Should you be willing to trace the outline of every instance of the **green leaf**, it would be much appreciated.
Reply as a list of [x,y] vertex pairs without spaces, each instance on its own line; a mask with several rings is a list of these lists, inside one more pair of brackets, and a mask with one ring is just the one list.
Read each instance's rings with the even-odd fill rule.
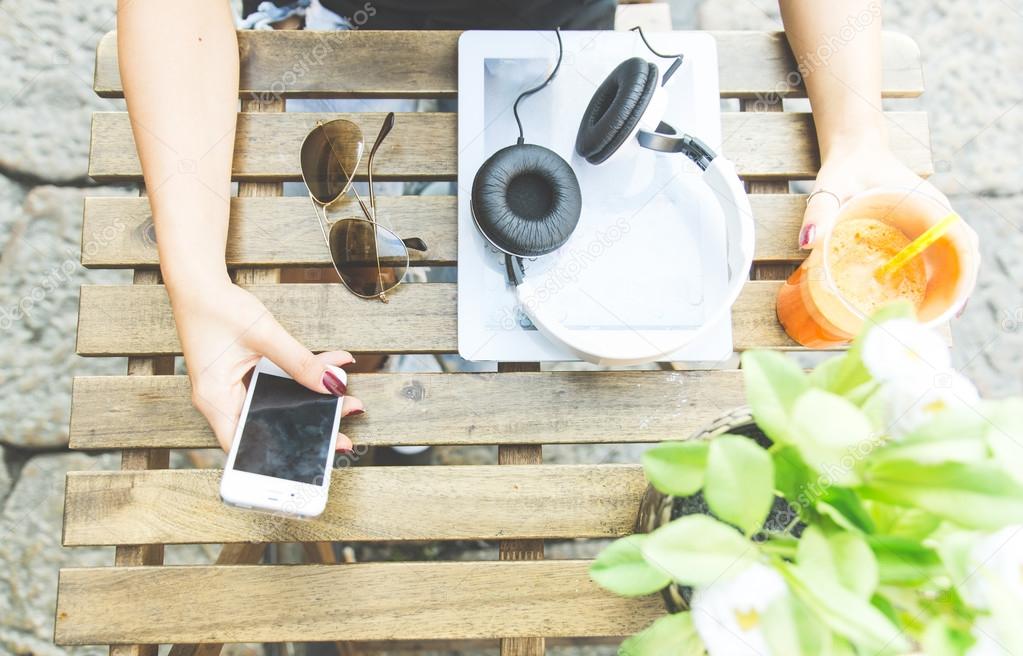
[[858,482],[856,466],[870,452],[874,438],[872,427],[866,416],[855,406],[841,397],[831,393],[811,388],[796,401],[792,415],[793,432],[796,437],[796,445],[807,464],[824,474],[833,483],[839,485],[851,485]]
[[776,566],[785,578],[793,592],[806,604],[808,608],[838,634],[847,638],[863,650],[879,654],[893,654],[904,653],[910,649],[909,642],[882,612],[869,603],[831,580],[812,577],[799,566],[778,562]]
[[748,535],[760,530],[774,502],[774,469],[770,454],[749,438],[735,435],[723,435],[713,439],[710,444],[707,465],[704,495],[711,510],[717,517],[736,526]]
[[831,516],[840,525],[869,533],[874,531],[874,524],[859,498],[851,489],[835,486],[828,477],[810,468],[804,461],[798,450],[792,446],[773,447],[772,455],[775,471],[775,486],[780,493],[799,514],[804,521],[811,522],[819,521],[818,513]]
[[995,529],[1011,524],[1023,522],[1023,486],[1004,471],[994,466],[971,463],[948,463],[926,464],[902,460],[885,460],[870,465],[863,472],[864,484],[860,491],[862,495],[884,502],[911,507],[917,507],[964,527]]
[[827,536],[818,528],[810,525],[800,538],[797,554],[797,561],[801,570],[815,579],[825,579],[838,583],[861,598],[869,600],[877,586],[878,580],[878,564],[869,545],[858,534],[842,531]]
[[[914,313],[911,304],[900,302],[884,307],[867,320],[866,327],[852,343],[846,354],[838,358],[839,364],[826,366],[826,371],[817,377],[818,382],[824,382],[826,391],[843,396],[852,394],[854,390],[871,382],[872,378],[862,362],[862,346],[868,332],[879,324],[892,319],[912,317]],[[860,405],[865,399],[864,392],[871,390],[872,385],[862,389],[855,402]]]
[[872,460],[913,460],[926,464],[941,462],[979,462],[989,458],[989,446],[985,436],[990,425],[988,421],[973,409],[954,407],[940,412],[909,435],[881,447],[871,456]]
[[983,439],[975,438],[962,438],[937,441],[915,440],[888,444],[878,450],[872,459],[876,462],[885,460],[908,461],[914,461],[921,464],[930,464],[944,462],[981,462],[988,459],[988,445]]
[[693,440],[685,442],[665,442],[646,451],[642,457],[646,477],[659,492],[674,496],[688,496],[700,490],[704,484],[704,472],[706,465],[708,450],[707,441]]
[[926,441],[959,440],[969,438],[983,439],[990,426],[989,420],[972,408],[964,407],[949,407],[933,416],[913,431],[911,435],[904,437],[901,441]]
[[831,645],[831,652],[830,656],[857,656],[857,652],[848,639],[836,636],[834,636]]
[[650,536],[643,534],[635,534],[615,541],[601,552],[590,568],[590,578],[606,589],[623,596],[639,596],[656,592],[671,583],[671,577],[666,573],[647,563],[642,554],[641,547]]
[[762,629],[771,654],[786,655],[811,655],[828,654],[831,650],[832,635],[824,625],[816,619],[805,605],[796,597],[790,594],[785,594],[770,604],[765,611],[762,624]]
[[879,534],[919,541],[931,535],[941,524],[941,519],[928,512],[915,508],[909,508],[881,503],[867,501],[867,508]]
[[[867,533],[875,531],[873,520],[865,509],[861,500],[853,490],[846,488],[834,486],[826,487],[817,505],[822,514],[827,514],[838,523],[849,529],[855,529]],[[840,514],[844,521],[840,521],[834,514],[827,511],[825,505],[829,506],[836,513]]]
[[[879,592],[871,598],[871,604],[879,610],[884,615],[896,626],[901,629],[903,628],[898,618],[898,613],[893,604],[886,595]],[[912,590],[903,590],[910,595],[914,595],[917,593]]]
[[867,537],[867,541],[877,561],[877,568],[881,584],[913,586],[926,582],[945,572],[937,552],[915,540],[893,536],[872,535]]
[[797,557],[796,561],[805,572],[816,574],[837,580],[833,575],[832,558],[827,539],[822,530],[816,526],[808,526],[800,538],[797,550]]
[[975,641],[969,633],[955,629],[947,625],[946,621],[941,618],[934,618],[927,625],[922,633],[920,642],[924,652],[929,656],[964,656]]
[[734,576],[758,559],[759,553],[755,546],[733,528],[710,517],[702,515],[692,515],[679,518],[654,531],[642,547],[644,558],[654,566],[668,572],[680,584],[694,586],[706,586],[720,579]]
[[757,424],[772,441],[780,443],[789,442],[789,415],[796,399],[811,386],[807,375],[797,364],[779,352],[760,350],[754,350],[743,353],[741,360],[746,390],[747,400]]
[[811,510],[823,491],[815,486],[819,474],[807,466],[797,448],[789,445],[776,445],[771,450],[775,473],[775,487],[792,506],[800,510]]
[[879,565],[871,548],[861,535],[850,532],[838,532],[828,537],[840,583],[847,589],[866,599],[871,597],[879,582]]
[[690,613],[684,612],[661,617],[644,630],[625,640],[621,645],[618,652],[622,656],[660,656],[668,654],[680,656],[703,656],[704,647],[694,627]]
[[842,354],[831,357],[827,360],[817,365],[808,375],[810,384],[814,387],[834,393],[841,393],[841,375],[847,365],[848,354]]

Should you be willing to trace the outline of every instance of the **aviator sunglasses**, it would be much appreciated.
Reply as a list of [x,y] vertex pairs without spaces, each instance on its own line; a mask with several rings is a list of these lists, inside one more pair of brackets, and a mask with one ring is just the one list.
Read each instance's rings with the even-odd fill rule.
[[[369,208],[352,184],[355,173],[360,163],[365,147],[362,131],[355,123],[342,118],[318,123],[302,142],[300,158],[302,177],[307,188],[334,267],[344,285],[355,295],[368,299],[376,298],[387,303],[386,294],[400,284],[409,266],[409,248],[421,252],[428,250],[425,242],[418,238],[401,239],[391,230],[378,224],[373,178],[373,165],[376,152],[394,125],[395,116],[393,112],[386,116],[370,152],[367,167],[370,202]],[[326,210],[348,191],[352,191],[365,217],[348,217],[328,225]]]

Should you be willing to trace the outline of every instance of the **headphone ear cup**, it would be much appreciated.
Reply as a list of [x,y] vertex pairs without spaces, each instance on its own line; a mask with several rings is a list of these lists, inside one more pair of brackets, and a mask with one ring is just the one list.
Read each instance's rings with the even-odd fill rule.
[[654,94],[659,79],[656,65],[636,56],[624,61],[613,70],[597,89],[586,108],[579,126],[575,147],[578,154],[593,164],[600,164],[608,158],[622,145],[638,124]]
[[537,257],[554,251],[566,242],[576,227],[581,213],[581,192],[575,173],[565,160],[549,149],[532,144],[516,144],[499,150],[482,165],[474,178],[471,195],[471,206],[475,222],[486,238],[502,251],[524,257]]

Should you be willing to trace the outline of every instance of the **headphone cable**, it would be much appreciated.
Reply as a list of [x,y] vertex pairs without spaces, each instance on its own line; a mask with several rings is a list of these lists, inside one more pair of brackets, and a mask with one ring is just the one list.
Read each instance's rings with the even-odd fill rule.
[[641,26],[636,25],[629,30],[638,32],[644,44],[655,56],[666,59],[672,59],[676,60],[671,65],[662,78],[662,87],[670,78],[682,64],[684,56],[682,53],[669,55],[663,54],[654,49],[647,40]]
[[563,46],[562,39],[560,35],[560,28],[556,28],[555,32],[557,37],[559,49],[557,63],[553,70],[545,81],[533,88],[523,92],[518,96],[513,106],[513,112],[518,128],[519,135],[516,144],[520,145],[524,143],[524,135],[521,120],[517,109],[520,101],[529,96],[539,91],[549,85],[559,71],[563,56]]

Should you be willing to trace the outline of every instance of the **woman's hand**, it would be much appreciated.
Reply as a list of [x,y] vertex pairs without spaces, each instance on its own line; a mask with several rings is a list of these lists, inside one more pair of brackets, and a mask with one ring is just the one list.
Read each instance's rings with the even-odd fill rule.
[[[261,356],[265,356],[306,387],[317,392],[345,396],[342,411],[343,416],[364,412],[364,406],[358,399],[346,395],[343,385],[326,365],[344,366],[355,361],[349,352],[333,351],[314,355],[285,330],[258,299],[249,292],[226,280],[170,296],[192,387],[192,402],[210,423],[222,448],[229,450],[246,395],[245,379]],[[352,443],[345,435],[339,435],[338,450],[352,449]]]
[[947,198],[933,185],[916,174],[899,160],[886,147],[874,145],[870,147],[863,146],[849,150],[829,152],[819,171],[812,191],[831,192],[814,194],[806,208],[798,238],[800,248],[809,249],[820,243],[833,225],[840,204],[855,194],[877,187],[896,187],[915,190],[931,196],[945,205],[949,205]]

